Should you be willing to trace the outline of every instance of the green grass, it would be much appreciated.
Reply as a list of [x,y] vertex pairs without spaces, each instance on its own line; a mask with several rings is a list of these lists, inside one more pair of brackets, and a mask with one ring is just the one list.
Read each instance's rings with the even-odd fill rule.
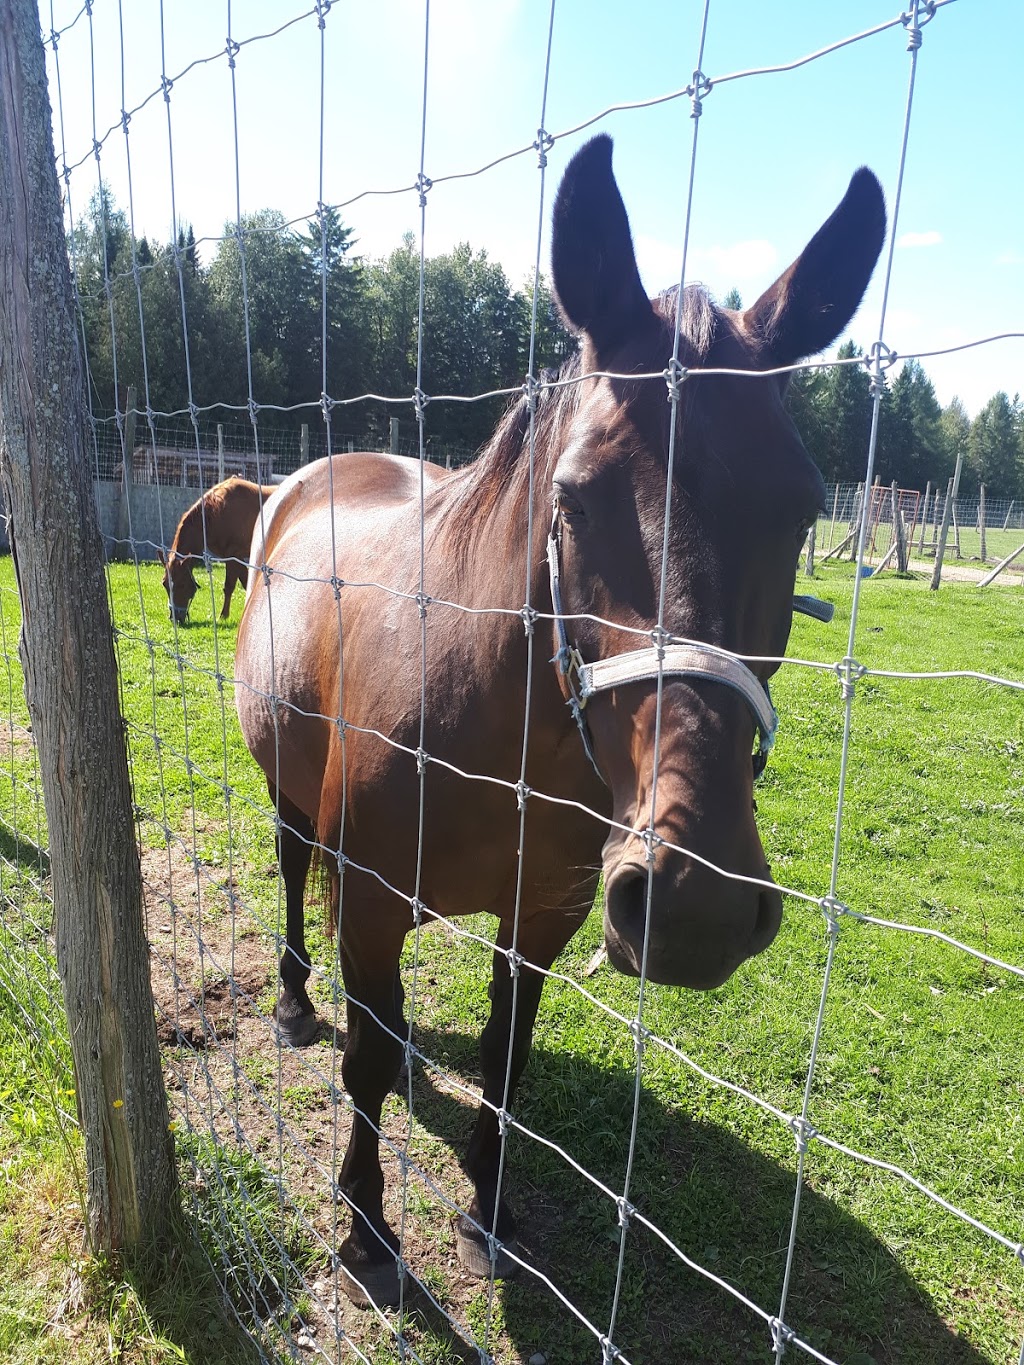
[[[1024,1238],[1024,981],[934,940],[842,918],[810,1104],[811,1123],[832,1140],[905,1169],[959,1208],[1016,1242]],[[1024,907],[1024,704],[1021,693],[975,681],[911,681],[866,676],[856,685],[837,894],[852,911],[944,933],[990,955],[1020,965]],[[1015,1362],[1024,1333],[1024,1271],[1010,1253],[896,1179],[810,1141],[787,1320],[813,1346],[843,1361],[945,1365]],[[145,841],[185,840],[214,880],[231,870],[241,901],[272,917],[276,906],[265,787],[237,732],[229,680],[234,627],[215,630],[210,594],[197,597],[190,627],[174,632],[155,567],[113,566],[110,575],[136,793]],[[778,1310],[795,1181],[796,1151],[791,1131],[761,1109],[706,1081],[654,1043],[646,1049],[640,1133],[629,1198],[686,1254],[772,1314]],[[784,925],[773,947],[708,995],[648,987],[645,1025],[703,1067],[790,1113],[799,1113],[829,938],[818,906],[788,897]],[[633,1047],[627,1036],[566,983],[549,982],[516,1116],[613,1189],[622,1189],[633,1100]],[[776,880],[814,898],[828,892],[844,715],[836,677],[787,665],[772,684],[781,725],[772,760],[757,792],[759,824]],[[869,667],[907,671],[964,668],[1024,679],[1020,588],[949,583],[931,594],[924,575],[864,582],[855,657]],[[769,1329],[756,1315],[682,1264],[660,1240],[634,1224],[628,1235],[615,1340],[632,1361],[768,1361]],[[620,1247],[615,1207],[552,1148],[512,1137],[509,1180],[527,1251],[601,1331],[606,1330]],[[417,1017],[418,1046],[475,1084],[477,1034],[487,1011],[485,950],[435,930],[423,935],[419,960],[426,1002]],[[0,822],[7,828],[2,892],[12,936],[46,915],[31,846],[40,827],[33,751],[19,730],[0,749]],[[594,1336],[528,1275],[497,1290],[489,1334],[497,1360],[594,1361]],[[431,1192],[418,1187],[411,1206],[421,1235],[416,1262],[436,1296],[480,1333],[487,1326],[488,1297],[453,1280],[448,1216]],[[471,1117],[449,1092],[417,1076],[412,1149],[432,1169],[453,1168]],[[796,586],[836,602],[831,626],[796,618],[789,654],[834,662],[846,653],[853,568],[832,564]],[[50,1091],[26,1086],[12,1047],[0,1052],[0,1096],[23,1087],[18,1143],[30,1147],[46,1132]],[[424,1360],[466,1359],[434,1313],[412,1313],[403,1328]],[[584,984],[613,1009],[632,1013],[637,985],[604,968]],[[577,982],[601,935],[595,914],[556,965]],[[281,1088],[299,1126],[316,1116],[318,1089],[292,1077]],[[276,1057],[243,1061],[240,1083],[275,1092]],[[369,1320],[366,1353],[377,1362],[398,1357]],[[9,592],[1,591],[4,639],[10,652],[18,623]],[[26,722],[14,667],[7,696],[18,727]],[[49,1170],[66,1170],[65,1150],[50,1135]],[[223,1226],[227,1205],[198,1222]],[[258,1170],[238,1175],[263,1195]],[[388,1111],[400,1123],[405,1107],[396,1096]],[[0,589],[10,587],[10,565],[1,563]],[[235,793],[225,808],[224,768]]]

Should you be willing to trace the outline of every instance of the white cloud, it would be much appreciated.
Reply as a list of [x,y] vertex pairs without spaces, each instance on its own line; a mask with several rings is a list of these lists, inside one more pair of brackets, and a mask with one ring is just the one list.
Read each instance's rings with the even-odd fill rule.
[[942,234],[935,229],[922,232],[904,232],[897,240],[896,244],[898,248],[917,248],[934,246],[942,243]]

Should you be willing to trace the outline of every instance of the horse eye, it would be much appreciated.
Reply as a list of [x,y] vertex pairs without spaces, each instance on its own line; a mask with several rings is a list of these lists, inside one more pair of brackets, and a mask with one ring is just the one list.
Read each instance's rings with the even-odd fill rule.
[[562,489],[556,489],[555,496],[559,513],[564,517],[571,520],[584,517],[583,507],[578,501]]

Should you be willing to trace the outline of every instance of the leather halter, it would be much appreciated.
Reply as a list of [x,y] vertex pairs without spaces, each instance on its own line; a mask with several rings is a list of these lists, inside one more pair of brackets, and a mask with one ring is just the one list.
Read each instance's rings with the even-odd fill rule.
[[[653,645],[586,664],[577,647],[569,642],[564,620],[560,584],[560,531],[556,506],[547,541],[547,557],[558,650],[551,662],[557,664],[568,694],[567,703],[577,725],[585,751],[597,775],[605,782],[597,764],[584,712],[591,695],[630,683],[664,677],[695,677],[717,681],[740,693],[753,717],[760,747],[752,756],[755,780],[763,771],[777,731],[778,716],[772,704],[767,682],[762,682],[738,657],[716,646],[700,643]],[[834,611],[832,604],[799,594],[793,598],[793,609],[827,622]]]

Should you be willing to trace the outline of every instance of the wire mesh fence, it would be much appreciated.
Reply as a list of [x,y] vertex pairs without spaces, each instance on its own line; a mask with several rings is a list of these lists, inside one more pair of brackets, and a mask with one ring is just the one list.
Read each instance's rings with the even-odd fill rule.
[[[645,807],[626,823],[561,786],[535,787],[527,740],[542,704],[530,693],[561,610],[528,577],[516,602],[442,599],[423,538],[402,581],[341,574],[338,545],[321,586],[338,606],[330,648],[344,660],[359,602],[384,622],[412,610],[420,623],[413,714],[400,736],[363,717],[344,684],[320,717],[344,744],[402,753],[411,793],[395,799],[395,845],[407,810],[417,838],[391,861],[364,867],[352,851],[367,847],[344,821],[336,831],[294,824],[288,803],[272,802],[240,733],[234,706],[260,684],[235,670],[235,620],[219,625],[213,566],[207,554],[189,624],[175,618],[130,513],[125,538],[137,554],[108,570],[145,887],[154,997],[188,1205],[231,1304],[264,1358],[523,1360],[541,1356],[604,1360],[809,1358],[831,1362],[884,1341],[893,1358],[937,1359],[980,1281],[998,1286],[976,1342],[948,1360],[1004,1359],[1022,1333],[1022,1229],[1013,1188],[1021,1140],[1011,1101],[1020,1040],[1020,898],[993,867],[975,916],[955,914],[941,897],[865,882],[843,850],[880,837],[900,846],[891,813],[873,833],[862,802],[847,810],[852,774],[882,808],[856,740],[880,735],[879,706],[928,710],[941,687],[982,690],[994,716],[976,742],[1006,813],[1018,809],[1024,685],[989,642],[900,668],[863,665],[861,573],[852,582],[844,657],[744,659],[783,665],[772,690],[807,764],[817,746],[833,750],[829,772],[810,777],[782,755],[756,795],[775,822],[780,782],[829,808],[830,844],[808,867],[794,834],[772,830],[772,864],[794,926],[785,962],[757,959],[746,982],[707,1006],[653,986],[640,962],[637,983],[611,975],[590,922],[553,966],[522,957],[530,851],[570,803],[586,825],[637,850],[642,915],[650,916],[657,849],[707,864],[714,879],[768,885],[672,840],[658,823],[658,760],[671,719],[664,660],[655,668],[654,769]],[[320,1016],[311,1047],[290,1046],[275,1021],[275,957],[297,959],[274,843],[307,846],[333,873],[341,939],[363,896],[406,913],[403,1028],[384,1020],[406,1069],[378,1115],[359,1110],[341,1062],[345,1041],[376,1006],[339,976],[336,941],[309,928],[309,994]],[[262,483],[348,446],[344,414],[324,387],[287,433],[269,422],[253,370],[248,302],[241,320],[250,394],[243,413],[200,410],[193,400],[184,288],[180,331],[186,384],[178,411],[155,413],[142,385],[136,441],[122,387],[113,394],[114,418],[92,417],[97,477],[173,487],[238,471]],[[2,782],[3,980],[34,1036],[59,999],[47,905],[47,839],[16,646],[21,621],[9,563],[0,597],[8,713]],[[437,684],[428,674],[431,638],[469,616],[486,632],[511,617],[530,652],[514,701],[523,753],[503,768],[474,736],[457,758],[427,748]],[[497,1160],[532,1211],[515,1243],[473,1204],[473,1182],[459,1163],[482,1098],[474,1040],[487,1016],[492,953],[511,976],[514,1019],[521,980],[539,979],[545,991],[527,1098],[513,1101],[510,1081],[486,1099],[498,1132]],[[488,812],[494,788],[518,813],[506,937],[486,915],[451,918],[429,896],[438,771]],[[399,1308],[356,1308],[342,1247],[360,1208],[345,1180],[345,1149],[360,1122],[379,1140]],[[945,1069],[925,1055],[907,1084],[936,1087],[925,1130],[908,1129],[877,1076],[940,1024],[920,1014],[918,990],[968,1001],[945,1029],[979,1043],[976,1066],[989,1088],[953,1093]],[[912,1280],[919,1243],[944,1239],[971,1269],[932,1293],[937,1309],[907,1288],[899,1322],[849,1321],[848,1282]],[[942,38],[943,5],[915,3],[907,14],[792,61],[820,61],[855,39],[864,50],[907,34],[911,80],[889,233],[895,237],[919,53]],[[143,155],[131,125],[141,105],[89,140],[69,133],[58,149],[73,240],[79,176],[100,183],[108,157]],[[852,488],[828,489],[818,545],[849,535],[859,569],[882,553],[887,514]],[[930,824],[928,737],[917,732],[878,783],[919,783],[909,839],[935,839],[937,876],[973,856]],[[231,93],[248,44],[276,39],[232,31],[224,50],[160,75],[171,166],[176,112],[194,71],[212,64]],[[92,33],[99,3],[49,21],[58,127],[81,130],[80,115],[63,107],[59,70],[75,37]],[[586,375],[542,379],[530,363],[523,459],[532,486],[543,404],[579,391]],[[702,383],[676,351],[653,376],[673,402],[667,461],[686,461],[685,385]],[[519,1284],[475,1279],[461,1263],[452,1219],[473,1215],[489,1262],[520,1270]],[[703,76],[704,7],[694,79],[667,98],[692,106],[691,194],[703,100],[754,70]],[[648,627],[618,625],[619,651],[674,642],[665,609],[671,515],[656,554],[663,598]],[[540,161],[537,221],[549,213],[547,162],[555,146],[608,114],[550,135],[541,108],[537,138],[510,152]],[[409,454],[428,457],[431,413],[446,397],[423,393],[421,351],[415,389],[394,405],[418,433]],[[310,31],[325,108],[324,67],[340,16],[323,1],[283,25]],[[870,979],[897,959],[907,976],[904,1020],[875,1018]],[[423,152],[410,190],[420,201],[420,340],[431,193],[451,176],[427,176]],[[876,422],[888,352],[884,307],[870,361]],[[542,563],[549,526],[536,523],[531,497],[516,537]],[[708,1207],[735,1193],[752,1229],[726,1230]],[[423,511],[432,489],[423,459],[409,465],[407,497]],[[873,1190],[896,1190],[883,1235],[868,1235]],[[279,708],[271,672],[272,734],[298,721],[301,705]],[[278,667],[296,644],[295,621],[274,623]],[[574,868],[579,913],[596,885],[596,867]],[[486,860],[486,843],[468,840],[440,857]],[[428,18],[421,114],[424,137],[430,121]],[[987,505],[987,526],[1011,529],[1014,509]],[[327,204],[321,119],[315,202]],[[844,1045],[856,1050],[856,1083],[836,1070]],[[590,611],[566,615],[563,633],[598,624]],[[157,542],[169,547],[177,517],[168,507]],[[893,959],[878,957],[869,934],[894,940]],[[960,504],[961,526],[978,526],[978,508]],[[279,791],[282,750],[264,768]],[[145,306],[133,249],[144,357]],[[873,483],[874,427],[862,487]],[[849,1290],[861,1314],[871,1297]],[[468,451],[437,461],[454,469]]]

